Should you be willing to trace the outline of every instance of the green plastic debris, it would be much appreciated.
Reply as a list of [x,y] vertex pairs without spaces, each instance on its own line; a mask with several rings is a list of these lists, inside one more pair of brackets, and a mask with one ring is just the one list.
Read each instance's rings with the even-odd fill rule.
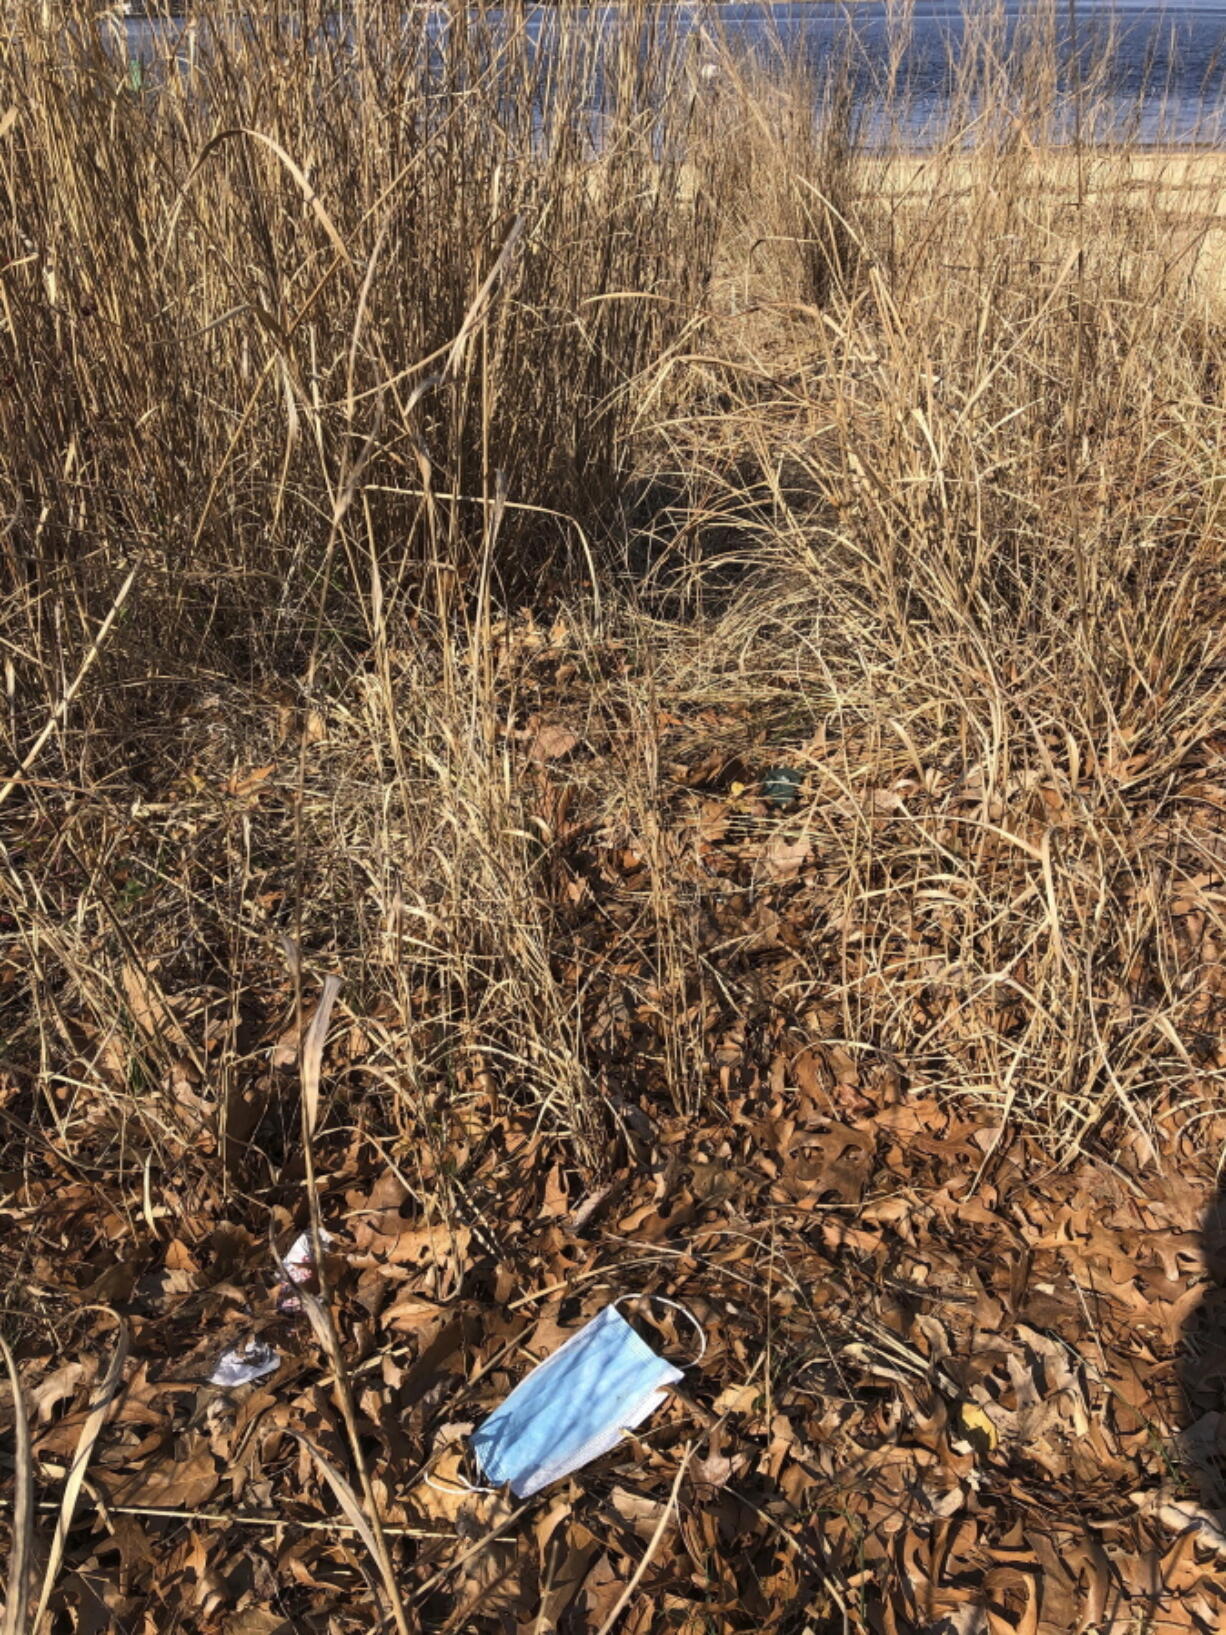
[[144,76],[142,63],[138,58],[132,57],[129,62],[128,69],[128,88],[135,93],[143,90]]
[[779,766],[766,770],[762,780],[763,797],[769,805],[778,808],[786,808],[796,804],[801,794],[804,776],[803,771],[793,768]]

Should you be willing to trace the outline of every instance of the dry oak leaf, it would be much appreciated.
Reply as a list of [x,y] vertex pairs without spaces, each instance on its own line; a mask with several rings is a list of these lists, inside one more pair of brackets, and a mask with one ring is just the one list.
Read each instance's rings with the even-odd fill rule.
[[721,1488],[726,1485],[733,1475],[734,1465],[733,1460],[721,1453],[713,1453],[704,1458],[694,1460],[690,1467],[693,1479],[696,1483]]
[[239,798],[252,794],[262,786],[275,770],[275,763],[269,763],[242,774],[236,771],[227,781],[224,786],[225,793]]
[[646,1543],[651,1540],[664,1509],[664,1500],[632,1491],[619,1484],[612,1489],[609,1499],[611,1506],[624,1523]]
[[969,1402],[964,1402],[958,1405],[959,1428],[963,1438],[981,1453],[989,1453],[995,1450],[999,1441],[999,1434],[996,1426],[983,1408]]
[[806,834],[794,839],[789,839],[780,832],[771,837],[765,849],[765,858],[769,872],[775,879],[786,880],[794,878],[810,859],[812,849],[810,839]]
[[761,1386],[751,1383],[728,1386],[720,1392],[713,1405],[713,1410],[717,1415],[753,1413],[758,1411],[764,1399],[764,1392]]
[[533,716],[520,736],[524,739],[530,759],[538,764],[563,758],[572,753],[580,741],[576,734],[562,725],[545,723],[538,716]]
[[[52,1416],[60,1401],[73,1396],[77,1387],[87,1376],[87,1365],[78,1361],[67,1361],[46,1376],[30,1396],[39,1423],[46,1423]],[[88,1371],[88,1377],[92,1378],[97,1366],[91,1366]]]
[[411,1293],[401,1298],[382,1312],[380,1318],[382,1326],[411,1331],[442,1321],[445,1314],[443,1308],[436,1303]]
[[218,1487],[220,1478],[212,1453],[203,1447],[185,1459],[166,1461],[122,1481],[109,1496],[118,1504],[180,1509],[193,1509],[204,1503]]
[[225,1625],[225,1635],[292,1635],[293,1626],[285,1619],[267,1608],[249,1607],[230,1618]]

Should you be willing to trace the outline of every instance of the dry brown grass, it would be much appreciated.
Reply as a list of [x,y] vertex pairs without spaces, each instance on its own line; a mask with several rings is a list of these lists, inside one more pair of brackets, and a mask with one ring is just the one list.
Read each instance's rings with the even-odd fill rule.
[[[427,86],[415,69],[423,40],[393,7],[359,12],[353,51],[313,24],[185,33],[186,69],[136,91],[80,15],[74,41],[31,7],[3,52],[3,490],[8,762],[6,890],[14,927],[4,1047],[58,1133],[117,1095],[116,1059],[135,1090],[213,1052],[215,1111],[249,1070],[239,1023],[286,933],[355,981],[354,1007],[389,1016],[387,1086],[412,1101],[477,1057],[597,1160],[618,1104],[591,1044],[595,978],[564,976],[582,916],[554,900],[564,834],[642,856],[633,939],[656,975],[650,1067],[679,1107],[702,1103],[714,1009],[750,1003],[742,980],[709,953],[713,887],[686,869],[685,738],[729,764],[785,759],[807,772],[805,818],[829,924],[778,1001],[797,1017],[818,1001],[845,1044],[1034,1126],[1064,1155],[1108,1124],[1162,1143],[1148,1111],[1161,1084],[1211,1098],[1196,1052],[1217,1023],[1209,961],[1181,951],[1169,903],[1189,890],[1216,926],[1217,855],[1179,794],[1221,754],[1222,314],[1203,272],[1220,212],[1218,161],[952,140],[920,159],[855,152],[844,89],[814,125],[796,87],[771,89],[726,60],[714,89],[667,40],[643,55],[629,31],[605,65],[599,147],[591,142],[595,40],[569,21],[547,72],[522,43],[454,36]],[[560,777],[561,823],[542,811],[527,719],[562,715],[587,749]],[[565,606],[561,645],[512,635],[530,606],[545,625]],[[167,1111],[145,1093],[133,1100],[153,1142]],[[277,770],[245,805],[244,774],[272,762]],[[538,653],[565,654],[546,686]]]
[[[1047,148],[1040,71],[1032,130],[949,134],[924,156],[858,147],[846,81],[816,95],[727,59],[704,79],[690,50],[635,12],[612,47],[567,14],[549,61],[471,21],[422,73],[426,37],[398,4],[361,6],[345,42],[317,16],[184,33],[181,62],[134,88],[88,11],[24,4],[0,53],[0,634],[6,679],[0,795],[0,1061],[14,1176],[46,1163],[114,1184],[134,1218],[168,1188],[214,1188],[244,1220],[298,1199],[309,1148],[275,1068],[294,1060],[302,1011],[325,971],[344,979],[316,1131],[323,1146],[353,1127],[411,1172],[425,1214],[474,1233],[501,1205],[477,1153],[493,1106],[527,1114],[585,1194],[639,1155],[657,1120],[718,1129],[738,1086],[772,1084],[799,1052],[820,1060],[832,1116],[924,1096],[974,1115],[983,1175],[1020,1134],[1047,1164],[1214,1162],[1223,1072],[1226,510],[1219,158]],[[785,810],[759,782],[775,766],[793,770],[800,798]]]

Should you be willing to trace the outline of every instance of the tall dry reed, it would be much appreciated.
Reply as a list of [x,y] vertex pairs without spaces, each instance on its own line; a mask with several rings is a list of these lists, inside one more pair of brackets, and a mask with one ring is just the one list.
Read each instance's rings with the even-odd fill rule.
[[[773,68],[647,10],[550,13],[547,51],[528,13],[433,15],[388,3],[166,24],[141,76],[90,10],[21,4],[0,53],[0,504],[4,516],[5,888],[21,957],[4,997],[5,1035],[56,1128],[133,1108],[155,1147],[189,1104],[225,1138],[261,1061],[250,1035],[287,937],[315,963],[339,966],[382,1054],[364,1092],[438,1143],[478,1085],[530,1100],[594,1170],[644,1094],[688,1116],[719,1108],[714,1038],[735,1024],[763,1058],[785,1020],[867,1065],[985,1103],[1065,1152],[1108,1125],[1160,1145],[1147,1111],[1162,1086],[1193,1104],[1214,1093],[1215,988],[1170,903],[1217,855],[1180,790],[1221,751],[1223,479],[1220,183],[1212,166],[1089,142],[1105,121],[1106,74],[1082,77],[1072,146],[1051,31],[1006,54],[990,17],[961,62],[941,129],[917,152],[900,82],[868,130],[855,57],[831,75]],[[755,891],[734,897],[695,861],[694,767],[718,796],[778,759],[805,774],[801,812],[737,818],[763,846]],[[770,914],[784,913],[802,818],[815,905],[789,975],[771,988],[758,969]]]

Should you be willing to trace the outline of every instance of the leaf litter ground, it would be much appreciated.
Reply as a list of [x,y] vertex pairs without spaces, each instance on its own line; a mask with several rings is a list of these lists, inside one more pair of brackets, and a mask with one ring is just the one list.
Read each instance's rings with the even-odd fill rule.
[[[660,761],[651,828],[613,799],[641,734],[598,684],[581,685],[564,625],[546,636],[529,624],[505,634],[517,699],[498,751],[512,768],[553,992],[577,1020],[587,1099],[531,1043],[548,1033],[529,1005],[517,1040],[496,936],[467,947],[468,967],[419,952],[443,940],[444,903],[388,884],[321,840],[339,781],[375,777],[346,739],[346,713],[269,729],[269,756],[225,769],[209,726],[185,772],[115,831],[79,812],[61,836],[28,821],[25,855],[43,866],[45,911],[68,913],[96,870],[134,915],[100,934],[99,976],[58,984],[49,1075],[22,1020],[30,943],[13,927],[3,973],[14,1027],[0,1092],[7,1146],[0,1186],[0,1250],[36,1477],[35,1571],[42,1570],[65,1479],[84,1446],[90,1458],[51,1603],[51,1629],[250,1634],[391,1627],[378,1567],[314,1455],[359,1487],[334,1370],[273,1259],[308,1226],[298,1115],[298,1045],[325,970],[346,980],[327,1041],[314,1163],[328,1247],[321,1273],[397,1581],[412,1627],[441,1631],[937,1631],[947,1634],[1220,1629],[1226,1616],[1226,1523],[1217,1510],[1226,1455],[1226,1238],[1211,1159],[1226,1137],[1210,1088],[1224,1063],[1217,1038],[1220,746],[1199,745],[1158,797],[1129,766],[1129,821],[1164,855],[1172,956],[1189,972],[1181,1027],[1143,1095],[1100,1096],[1072,1142],[971,1093],[988,1033],[1023,1037],[1037,976],[1015,962],[1013,987],[973,992],[939,950],[959,893],[897,887],[907,920],[881,913],[881,878],[924,839],[952,856],[967,814],[978,814],[975,868],[999,896],[1052,902],[1051,832],[1075,828],[1075,787],[1025,779],[996,807],[972,774],[898,764],[866,789],[820,771],[847,767],[852,731],[794,733],[786,778],[771,768],[780,737],[734,700],[663,699],[649,730]],[[473,1492],[466,1436],[530,1368],[614,1297],[638,1291],[684,1302],[706,1329],[707,1351],[663,1409],[614,1453],[526,1504]],[[289,925],[295,800],[312,845],[311,912],[298,915],[306,1014],[271,933]],[[276,1372],[234,1391],[207,1383],[222,1353],[256,1340],[279,1355]],[[1115,974],[1128,1028],[1143,1027],[1148,953],[1137,946]],[[219,974],[239,913],[263,923],[262,956],[245,951],[241,984]],[[658,1307],[645,1333],[672,1358],[693,1355],[688,1325]],[[104,1413],[95,1408],[120,1332],[128,1348]],[[170,892],[197,917],[166,933],[157,906]],[[854,890],[843,880],[852,835],[867,872]],[[1078,915],[1060,904],[1051,940],[1076,938]],[[12,1522],[15,1464],[4,1456],[5,1528]],[[0,1429],[11,1449],[17,1406],[0,1395]],[[894,1006],[896,1030],[865,1022],[875,1002]],[[241,852],[241,899],[227,923],[224,907]]]

